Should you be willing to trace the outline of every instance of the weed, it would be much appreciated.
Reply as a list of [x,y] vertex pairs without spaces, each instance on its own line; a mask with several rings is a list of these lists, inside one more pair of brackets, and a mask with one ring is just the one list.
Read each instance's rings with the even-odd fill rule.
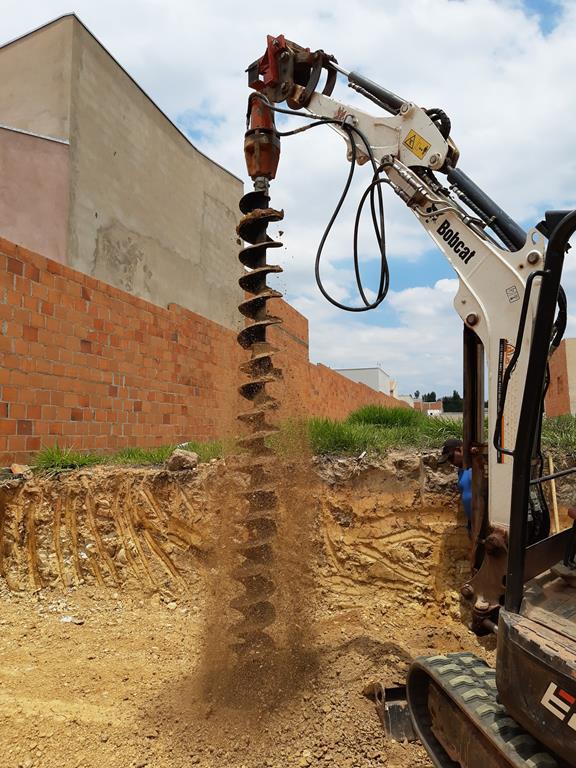
[[159,465],[165,462],[174,450],[174,446],[167,445],[149,448],[133,447],[129,447],[119,450],[106,459],[108,463],[124,465]]
[[205,443],[193,441],[191,441],[181,446],[187,450],[195,452],[198,454],[200,462],[208,462],[213,459],[221,458],[226,453],[230,452],[232,449],[226,450],[222,441],[213,441]]
[[91,466],[103,462],[103,457],[96,454],[84,454],[69,447],[65,448],[61,448],[56,444],[52,447],[47,446],[42,448],[35,457],[34,468],[41,471],[55,471],[71,469],[76,469],[87,466]]
[[394,427],[415,426],[421,424],[427,417],[423,414],[410,408],[403,408],[399,407],[389,408],[379,405],[368,405],[360,408],[349,415],[346,421],[350,423],[378,425],[388,427]]

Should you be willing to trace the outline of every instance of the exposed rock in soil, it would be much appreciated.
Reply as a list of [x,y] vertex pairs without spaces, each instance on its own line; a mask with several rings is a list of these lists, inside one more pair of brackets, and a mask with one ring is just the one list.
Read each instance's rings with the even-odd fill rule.
[[176,448],[166,462],[166,468],[170,471],[195,470],[199,462],[199,457],[197,453],[180,448]]

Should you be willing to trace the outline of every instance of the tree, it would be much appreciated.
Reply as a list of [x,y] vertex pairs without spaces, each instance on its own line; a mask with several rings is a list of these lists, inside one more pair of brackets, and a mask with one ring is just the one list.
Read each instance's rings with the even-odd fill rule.
[[425,402],[436,402],[437,400],[437,396],[435,391],[432,391],[423,395],[422,396],[422,401]]
[[418,400],[420,397],[420,391],[418,390],[416,390],[413,396],[415,400]]
[[447,396],[442,398],[443,408],[444,412],[463,412],[463,402],[462,398],[457,390],[454,390],[451,397]]

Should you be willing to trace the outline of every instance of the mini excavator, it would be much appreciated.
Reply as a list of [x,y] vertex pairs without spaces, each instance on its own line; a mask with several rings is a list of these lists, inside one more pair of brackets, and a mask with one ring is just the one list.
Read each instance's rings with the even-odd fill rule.
[[[276,177],[281,137],[329,124],[345,141],[350,172],[344,192],[321,240],[316,259],[316,278],[322,294],[340,308],[363,312],[378,306],[387,294],[389,279],[385,249],[382,189],[385,184],[405,203],[451,264],[460,279],[454,306],[463,322],[464,410],[464,464],[473,468],[473,494],[471,577],[461,590],[472,606],[472,630],[478,634],[497,633],[496,670],[471,653],[438,655],[413,661],[406,682],[407,709],[415,732],[438,768],[484,768],[505,766],[543,768],[576,766],[576,524],[550,536],[550,520],[541,484],[570,470],[544,475],[540,443],[544,397],[549,380],[548,361],[561,341],[567,318],[566,298],[560,283],[565,255],[576,226],[576,211],[547,211],[542,221],[526,232],[458,167],[459,151],[451,136],[451,120],[441,108],[421,108],[355,72],[345,71],[333,56],[296,45],[282,36],[268,36],[266,53],[247,68],[250,94],[244,155],[255,188],[241,200],[240,234],[249,244],[241,254],[242,263],[251,270],[241,282],[249,296],[241,309],[252,321],[240,341],[254,352],[248,368],[256,379],[245,386],[247,396],[257,399],[261,407],[252,419],[256,441],[264,439],[266,406],[265,383],[276,378],[265,330],[279,320],[267,312],[267,301],[280,295],[266,285],[266,276],[281,269],[266,262],[267,249],[280,245],[266,233],[268,223],[281,220],[283,213],[270,207],[269,182]],[[354,266],[361,305],[348,308],[330,296],[321,282],[320,259],[324,244],[348,190],[355,166],[369,163],[373,176],[360,201],[354,232]],[[358,230],[362,208],[367,201],[381,258],[381,273],[377,297],[369,299],[362,285],[358,259]],[[337,76],[347,78],[347,85],[371,102],[374,115],[331,98]],[[278,131],[274,114],[305,118],[307,122],[292,131]],[[488,431],[484,426],[485,386],[488,393]]]

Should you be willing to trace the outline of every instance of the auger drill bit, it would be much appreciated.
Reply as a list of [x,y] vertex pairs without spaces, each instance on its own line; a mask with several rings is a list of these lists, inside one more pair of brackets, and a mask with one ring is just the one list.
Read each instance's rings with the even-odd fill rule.
[[247,270],[238,282],[248,296],[238,307],[247,320],[246,326],[238,335],[238,343],[250,353],[250,359],[239,367],[248,380],[239,387],[240,394],[252,404],[252,409],[237,416],[248,431],[239,442],[248,455],[244,470],[248,476],[248,487],[244,494],[247,504],[241,521],[243,540],[237,549],[242,560],[232,574],[243,586],[245,592],[231,601],[231,607],[242,614],[242,619],[231,627],[236,639],[233,647],[240,656],[257,658],[275,645],[267,629],[275,620],[275,609],[271,599],[276,587],[274,580],[274,554],[273,543],[277,533],[276,517],[278,502],[270,466],[271,452],[265,441],[278,430],[268,419],[269,414],[278,407],[278,401],[266,389],[266,385],[281,378],[281,371],[273,365],[274,348],[267,339],[267,328],[282,321],[268,312],[267,302],[282,295],[267,285],[267,275],[283,271],[280,266],[267,264],[267,249],[281,247],[281,243],[271,239],[267,233],[268,224],[282,220],[283,212],[271,209],[268,191],[269,180],[274,178],[279,157],[279,143],[271,110],[255,95],[249,101],[249,126],[245,139],[245,154],[249,174],[254,182],[254,191],[246,194],[240,202],[240,210],[244,214],[236,231],[249,245],[241,250],[238,258]]

